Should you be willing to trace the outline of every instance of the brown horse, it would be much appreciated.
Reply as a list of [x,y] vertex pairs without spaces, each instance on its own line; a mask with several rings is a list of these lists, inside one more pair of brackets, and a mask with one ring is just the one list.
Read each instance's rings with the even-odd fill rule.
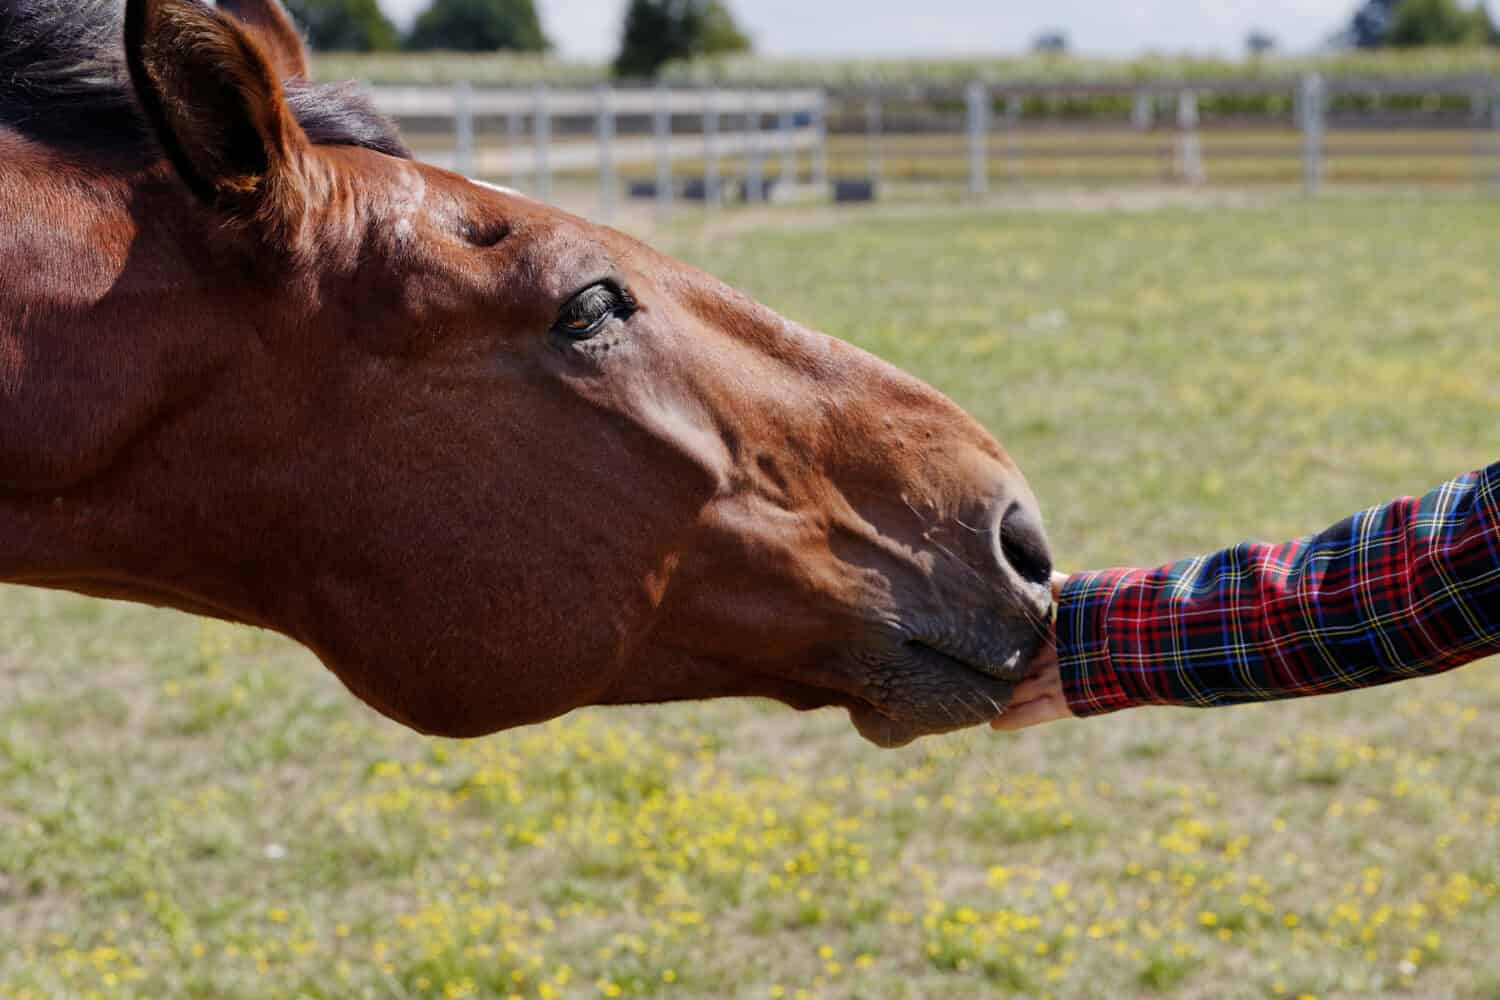
[[886,746],[995,718],[1038,645],[1050,603],[1047,550],[1034,500],[1015,466],[987,433],[937,391],[851,346],[792,324],[701,273],[555,208],[411,161],[391,126],[347,90],[309,85],[301,42],[275,0],[128,0],[0,0],[0,580],[172,607],[276,630],[306,644],[367,704],[418,731],[467,737],[553,717],[579,706],[764,695],[801,708],[845,706],[864,735]]

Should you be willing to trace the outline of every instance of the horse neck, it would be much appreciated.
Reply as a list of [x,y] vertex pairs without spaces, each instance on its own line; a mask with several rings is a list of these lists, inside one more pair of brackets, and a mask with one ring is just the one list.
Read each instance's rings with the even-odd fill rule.
[[[205,498],[184,486],[177,455],[161,445],[178,420],[204,399],[243,341],[231,311],[211,293],[209,249],[192,239],[186,197],[155,173],[126,175],[59,161],[0,137],[0,297],[0,581],[52,586],[167,605],[239,619],[254,618],[250,597],[190,576],[210,543],[196,532]],[[206,468],[212,462],[213,446],[203,451]]]

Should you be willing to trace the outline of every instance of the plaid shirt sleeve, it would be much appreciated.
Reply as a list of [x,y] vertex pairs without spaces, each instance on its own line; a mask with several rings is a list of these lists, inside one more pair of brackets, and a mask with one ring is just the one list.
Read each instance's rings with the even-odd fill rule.
[[1155,569],[1114,569],[1070,577],[1060,596],[1057,624],[1058,653],[1064,689],[1072,712],[1083,717],[1146,704],[1213,706],[1331,693],[1442,672],[1500,651],[1500,465],[1450,481],[1420,499],[1406,498],[1360,513],[1316,535],[1282,545],[1252,543]]

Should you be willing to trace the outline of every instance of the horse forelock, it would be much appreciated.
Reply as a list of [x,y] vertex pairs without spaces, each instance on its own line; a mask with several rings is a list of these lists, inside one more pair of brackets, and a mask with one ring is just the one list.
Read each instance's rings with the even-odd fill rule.
[[[80,150],[150,155],[155,151],[130,82],[123,51],[123,0],[0,0],[0,125],[46,144]],[[291,79],[282,84],[288,107],[313,144],[363,147],[394,157],[411,158],[393,121],[380,114],[353,83],[322,85]]]

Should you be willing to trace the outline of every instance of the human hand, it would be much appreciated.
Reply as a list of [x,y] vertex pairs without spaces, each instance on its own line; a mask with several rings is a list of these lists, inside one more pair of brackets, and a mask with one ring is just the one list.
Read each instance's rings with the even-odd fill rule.
[[[1015,731],[1049,722],[1074,717],[1062,688],[1055,639],[1052,635],[1032,663],[1033,673],[1016,687],[1011,701],[1002,715],[990,724],[996,731]],[[1063,584],[1067,578],[1066,574],[1054,573],[1051,581],[1055,599],[1059,595]]]

